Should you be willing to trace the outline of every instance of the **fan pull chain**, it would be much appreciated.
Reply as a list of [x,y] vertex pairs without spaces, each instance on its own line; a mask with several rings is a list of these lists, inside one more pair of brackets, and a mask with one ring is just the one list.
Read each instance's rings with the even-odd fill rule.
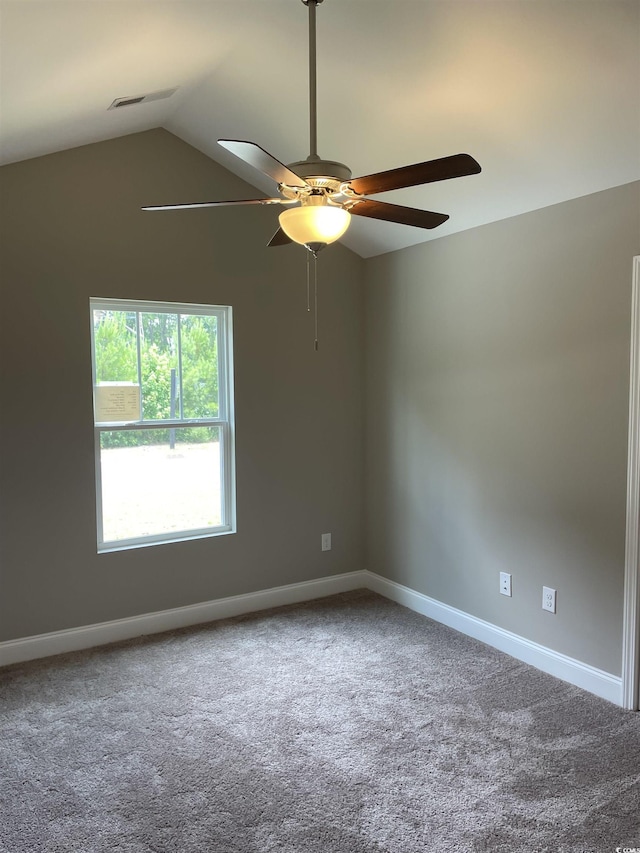
[[[318,352],[318,285],[317,262],[317,252],[307,246],[308,250],[306,262],[307,303],[307,312],[311,311],[310,299],[311,283],[311,277],[313,274],[314,308],[314,349]],[[313,271],[310,270],[313,258]]]
[[318,287],[317,264],[317,256],[314,252],[313,257],[314,285],[314,327],[315,334],[314,347],[315,351],[318,351]]

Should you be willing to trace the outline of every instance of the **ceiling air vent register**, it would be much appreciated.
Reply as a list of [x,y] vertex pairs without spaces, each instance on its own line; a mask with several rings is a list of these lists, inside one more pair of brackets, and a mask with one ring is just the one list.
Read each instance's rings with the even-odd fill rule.
[[178,87],[171,88],[141,95],[120,97],[115,99],[107,109],[112,110],[143,103],[165,99],[170,97],[176,92]]

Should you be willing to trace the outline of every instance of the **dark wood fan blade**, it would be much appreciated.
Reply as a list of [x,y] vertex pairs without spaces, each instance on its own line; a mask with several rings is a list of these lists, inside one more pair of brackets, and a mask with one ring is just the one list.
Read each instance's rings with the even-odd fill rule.
[[173,205],[147,206],[143,207],[142,210],[152,211],[163,210],[176,210],[205,208],[221,206],[238,205],[267,205],[287,203],[286,200],[279,198],[264,198],[262,199],[238,200],[229,200],[206,202],[181,204]]
[[280,227],[275,233],[267,245],[269,247],[286,245],[293,242]]
[[352,214],[382,220],[389,221],[426,229],[432,229],[444,223],[449,217],[448,215],[367,199],[363,199],[349,209]]
[[235,140],[223,140],[217,140],[220,145],[245,162],[270,177],[279,184],[298,187],[303,187],[307,185],[305,180],[300,177],[258,145],[249,141]]
[[394,169],[379,173],[353,179],[349,182],[353,190],[360,194],[367,195],[398,189],[479,173],[482,169],[475,159],[466,153],[459,154]]

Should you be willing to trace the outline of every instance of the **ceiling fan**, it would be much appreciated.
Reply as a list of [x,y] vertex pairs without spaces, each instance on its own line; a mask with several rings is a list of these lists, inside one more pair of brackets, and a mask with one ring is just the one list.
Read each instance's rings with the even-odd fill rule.
[[320,249],[340,238],[349,226],[351,214],[427,229],[435,228],[448,220],[448,215],[379,201],[366,197],[373,194],[479,173],[482,169],[472,156],[462,153],[356,178],[345,164],[320,158],[317,151],[316,34],[316,7],[324,0],[302,0],[309,12],[309,57],[310,153],[306,160],[284,165],[261,147],[250,141],[221,139],[217,142],[241,160],[274,180],[280,193],[280,197],[191,203],[142,207],[143,210],[174,210],[204,208],[229,205],[282,205],[288,208],[279,215],[279,227],[267,246],[278,246],[293,242],[303,245],[315,256]]

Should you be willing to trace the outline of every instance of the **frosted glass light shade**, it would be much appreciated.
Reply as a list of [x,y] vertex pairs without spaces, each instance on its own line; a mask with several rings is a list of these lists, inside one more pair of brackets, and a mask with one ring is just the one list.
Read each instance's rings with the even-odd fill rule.
[[349,212],[337,206],[321,205],[310,205],[288,209],[282,212],[279,217],[280,226],[289,238],[298,244],[305,245],[318,243],[329,244],[340,238],[346,231],[349,225],[351,216]]

